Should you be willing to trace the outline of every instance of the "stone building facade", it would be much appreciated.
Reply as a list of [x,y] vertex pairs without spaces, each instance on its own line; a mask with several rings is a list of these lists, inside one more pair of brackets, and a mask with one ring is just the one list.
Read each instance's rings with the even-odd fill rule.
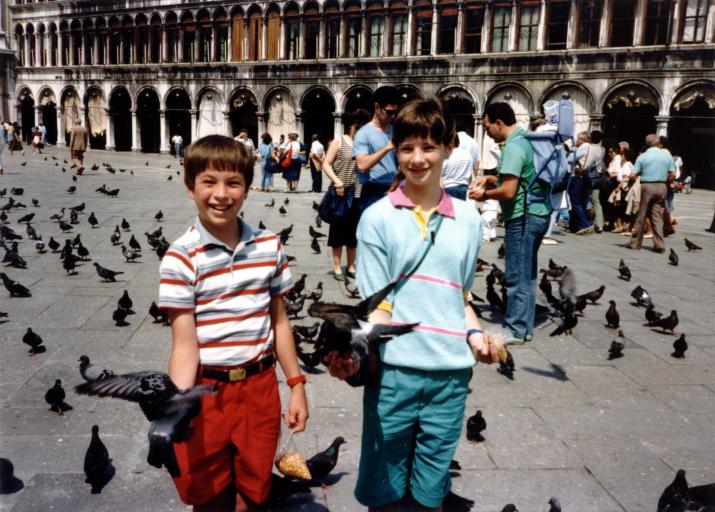
[[509,101],[522,124],[527,124],[547,100],[568,97],[574,102],[578,130],[603,129],[606,145],[626,140],[637,150],[648,132],[669,135],[674,153],[682,155],[686,172],[695,173],[697,185],[715,187],[715,159],[712,148],[715,126],[715,0],[349,0],[231,1],[145,0],[132,9],[125,0],[42,2],[10,0],[7,28],[16,55],[10,116],[19,120],[26,131],[41,121],[48,127],[48,140],[64,144],[73,118],[83,118],[90,129],[92,147],[123,151],[166,152],[174,132],[188,141],[209,133],[233,134],[246,127],[254,141],[266,130],[275,137],[296,130],[305,141],[315,132],[326,140],[342,132],[344,114],[362,106],[371,110],[371,94],[379,85],[397,85],[405,100],[421,95],[439,95],[447,101],[463,129],[475,134],[483,149],[483,166],[494,167],[480,122],[484,106],[493,101]]

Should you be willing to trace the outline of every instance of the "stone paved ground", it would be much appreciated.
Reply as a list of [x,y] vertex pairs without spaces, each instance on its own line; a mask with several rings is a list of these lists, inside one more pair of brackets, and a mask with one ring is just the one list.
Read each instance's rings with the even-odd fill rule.
[[[604,283],[608,287],[599,305],[588,307],[572,337],[548,337],[549,327],[537,331],[534,342],[513,351],[518,369],[511,382],[486,365],[477,366],[468,401],[468,415],[481,408],[488,423],[483,444],[460,443],[456,456],[464,470],[453,480],[455,493],[475,499],[477,511],[496,512],[510,501],[526,512],[547,510],[549,496],[558,496],[566,512],[650,512],[678,468],[686,469],[691,483],[715,482],[715,372],[713,236],[703,230],[711,221],[715,193],[696,190],[691,196],[677,195],[678,233],[666,241],[679,252],[681,264],[677,268],[667,265],[666,258],[649,250],[625,251],[623,236],[607,234],[586,237],[562,236],[565,244],[542,248],[541,262],[550,257],[575,269],[581,293]],[[181,234],[194,215],[173,158],[89,151],[88,164],[110,160],[117,168],[134,169],[134,175],[90,170],[77,182],[74,196],[65,191],[73,182],[52,159],[4,155],[6,174],[0,178],[0,188],[24,186],[23,203],[39,198],[40,207],[10,211],[11,226],[24,234],[16,220],[28,210],[36,213],[35,229],[46,238],[67,239],[48,218],[60,209],[84,202],[88,205],[77,228],[94,261],[125,273],[117,283],[101,283],[90,263],[80,266],[78,276],[66,276],[56,255],[35,253],[34,243],[22,240],[19,253],[28,261],[28,270],[4,269],[12,278],[30,287],[32,299],[10,299],[1,290],[0,311],[9,312],[9,321],[0,326],[0,456],[10,458],[25,486],[19,493],[0,497],[1,511],[184,511],[166,474],[146,464],[146,423],[133,404],[78,396],[69,391],[67,402],[74,408],[62,417],[48,411],[42,396],[57,377],[69,388],[80,382],[77,359],[83,353],[119,372],[166,367],[170,344],[170,330],[152,323],[146,312],[157,293],[157,258],[147,252],[140,263],[127,264],[108,237],[124,216],[142,245],[147,245],[143,232],[157,228],[152,215],[162,208],[166,220],[161,224],[169,241]],[[285,510],[360,511],[352,495],[359,453],[361,392],[322,374],[311,376],[307,389],[312,412],[308,429],[297,441],[306,454],[325,447],[337,434],[345,437],[334,485],[292,502]],[[253,192],[245,207],[247,221],[256,224],[260,218],[274,231],[294,222],[296,236],[290,240],[286,251],[298,258],[292,272],[309,274],[309,288],[324,280],[328,300],[345,300],[342,288],[326,274],[330,267],[328,251],[313,256],[306,227],[314,216],[310,206],[318,194],[273,194],[279,203],[290,196],[289,218],[263,206],[269,194]],[[678,309],[681,320],[676,332],[686,332],[690,348],[684,361],[670,358],[672,337],[643,327],[643,311],[630,304],[629,291],[637,284],[645,285],[660,310]],[[91,495],[81,470],[92,424],[98,424],[117,471],[101,495]],[[627,339],[624,359],[607,361],[607,349],[614,335],[604,328],[604,311],[610,298],[616,299]],[[130,327],[114,328],[110,313],[125,288],[132,295],[138,315],[129,317]],[[44,338],[48,351],[31,359],[20,339],[29,325]],[[635,276],[629,284],[616,278],[618,259],[625,258]],[[122,190],[115,200],[94,192],[103,183]],[[702,252],[686,253],[682,237],[686,236],[705,248]],[[480,256],[495,262],[498,242],[485,245]],[[86,216],[93,210],[101,224],[91,230]],[[484,275],[475,280],[475,291],[483,295]],[[52,148],[46,154],[67,158],[67,152]]]

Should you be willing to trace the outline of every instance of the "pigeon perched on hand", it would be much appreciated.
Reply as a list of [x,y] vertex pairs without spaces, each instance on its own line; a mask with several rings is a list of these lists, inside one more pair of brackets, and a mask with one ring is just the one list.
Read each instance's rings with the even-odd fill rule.
[[172,476],[179,476],[180,472],[171,443],[185,439],[189,432],[190,421],[200,412],[200,397],[209,393],[214,393],[216,388],[204,385],[195,386],[186,390],[179,390],[167,374],[156,371],[143,371],[108,377],[76,386],[75,391],[79,394],[94,396],[118,398],[138,403],[146,418],[151,422],[148,433],[150,445],[148,459],[149,464],[159,468],[165,465]]
[[93,424],[92,429],[91,440],[85,455],[83,468],[86,476],[85,483],[91,484],[91,494],[99,494],[104,486],[107,482],[107,472],[110,466],[110,460],[108,450],[102,441],[99,436],[99,427]]
[[46,348],[43,344],[43,339],[29,327],[28,327],[26,332],[23,336],[22,342],[30,347],[28,352],[32,357],[36,354],[42,353],[46,352]]
[[321,359],[332,351],[336,351],[342,356],[348,356],[355,362],[362,360],[371,348],[375,348],[381,343],[388,342],[391,338],[411,332],[418,323],[398,325],[376,324],[367,321],[368,316],[389,294],[398,283],[392,282],[374,294],[354,306],[332,303],[317,302],[311,305],[307,311],[310,316],[324,320],[315,344],[315,351],[321,355]]

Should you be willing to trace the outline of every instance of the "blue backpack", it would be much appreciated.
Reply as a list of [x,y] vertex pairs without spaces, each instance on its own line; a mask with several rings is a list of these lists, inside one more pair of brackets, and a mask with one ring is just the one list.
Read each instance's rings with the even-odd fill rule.
[[[568,170],[567,153],[564,142],[574,137],[574,116],[572,103],[568,100],[560,99],[557,106],[556,115],[550,115],[548,121],[558,127],[555,131],[530,132],[524,135],[532,147],[535,175],[529,183],[527,189],[527,204],[552,202],[552,199],[567,188],[569,176]],[[543,195],[530,192],[533,184],[538,180],[547,186],[548,193]]]

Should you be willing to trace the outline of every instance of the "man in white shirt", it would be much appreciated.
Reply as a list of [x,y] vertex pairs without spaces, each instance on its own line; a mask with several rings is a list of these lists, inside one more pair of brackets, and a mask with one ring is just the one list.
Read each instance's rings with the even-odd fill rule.
[[248,133],[246,129],[241,129],[239,135],[234,139],[239,142],[240,142],[253,154],[255,154],[255,146],[252,140],[248,137]]
[[479,157],[478,148],[475,140],[464,131],[459,131],[455,139],[455,146],[448,159],[444,160],[441,173],[443,185],[446,193],[453,197],[461,199],[466,199],[468,188],[473,176],[477,173],[479,166]]
[[319,140],[318,134],[312,134],[312,142],[309,154],[309,159],[312,182],[312,192],[322,193],[322,163],[325,156],[325,152],[323,144]]
[[172,149],[175,157],[175,158],[180,156],[182,148],[183,143],[183,139],[181,135],[177,133],[171,138]]

